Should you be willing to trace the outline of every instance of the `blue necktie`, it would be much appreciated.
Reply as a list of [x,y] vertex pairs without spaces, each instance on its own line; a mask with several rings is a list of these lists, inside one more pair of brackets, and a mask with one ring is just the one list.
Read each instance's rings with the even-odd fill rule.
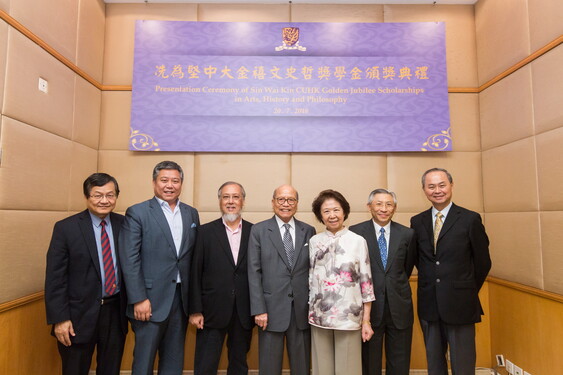
[[378,239],[378,244],[380,252],[382,262],[384,269],[386,268],[387,258],[387,246],[385,236],[385,229],[381,227],[380,231],[380,235]]

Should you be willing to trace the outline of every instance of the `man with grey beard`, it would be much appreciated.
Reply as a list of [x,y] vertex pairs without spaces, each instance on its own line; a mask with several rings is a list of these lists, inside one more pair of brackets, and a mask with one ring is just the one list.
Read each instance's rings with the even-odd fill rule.
[[248,375],[247,355],[250,345],[254,323],[250,315],[249,291],[247,271],[247,253],[250,231],[252,224],[242,219],[241,214],[245,200],[245,191],[240,183],[229,181],[221,185],[218,191],[219,206],[222,213],[222,217],[200,227],[191,267],[189,306],[190,313],[189,322],[197,328],[195,356],[194,361],[194,375],[216,375],[224,340],[227,335],[228,361],[227,375]]

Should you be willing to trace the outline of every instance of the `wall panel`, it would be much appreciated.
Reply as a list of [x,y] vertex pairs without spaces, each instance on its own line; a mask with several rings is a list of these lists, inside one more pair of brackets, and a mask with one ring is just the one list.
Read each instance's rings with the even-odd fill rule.
[[473,5],[458,5],[454,6],[448,5],[384,5],[384,22],[446,22],[446,55],[449,87],[464,87],[468,88],[478,86],[476,52],[474,10]]
[[2,168],[0,168],[0,209],[49,210],[68,210],[68,205],[72,142],[58,136],[3,116],[1,133],[2,149]]
[[563,60],[563,45],[560,45],[531,63],[532,75],[533,103],[534,122],[536,134],[551,130],[563,126],[563,114],[561,102],[563,104],[563,71],[560,67]]
[[445,168],[452,174],[454,183],[453,200],[456,204],[478,212],[483,210],[482,180],[481,173],[481,152],[460,152],[428,153],[401,153],[389,154],[387,158],[388,188],[397,193],[401,203],[401,210],[408,212],[419,212],[429,208],[430,204],[426,198],[422,189],[421,178],[423,173],[430,168],[437,167]]
[[96,149],[93,149],[73,141],[71,152],[70,180],[69,187],[69,206],[71,211],[80,211],[86,208],[86,203],[83,191],[83,181],[90,175],[98,171],[98,153]]
[[559,36],[563,35],[563,23],[560,21],[563,17],[563,2],[555,0],[527,0],[529,22],[531,51],[535,51],[541,48]]
[[490,241],[490,249],[492,264],[491,275],[502,279],[511,280],[517,279],[519,283],[541,289],[543,288],[543,281],[542,258],[540,243],[540,224],[538,212],[506,212],[502,213],[485,213],[487,231]]
[[537,168],[534,137],[531,137],[492,149],[483,152],[483,187],[486,212],[510,212],[533,211],[538,210]]
[[537,159],[538,171],[538,186],[540,206],[540,210],[559,211],[563,211],[563,196],[561,187],[563,184],[563,127],[536,136]]
[[364,212],[368,194],[377,187],[388,187],[386,154],[370,153],[371,154],[296,154],[292,155],[291,171],[292,175],[291,181],[300,192],[301,210],[310,211],[312,202],[319,192],[325,189],[333,189],[342,193],[350,204],[352,211]]
[[[73,109],[74,81],[74,73],[42,49],[17,31],[10,29],[9,34],[8,53],[3,114],[18,120],[43,129],[69,139],[71,138]],[[49,84],[47,95],[38,90],[38,81],[39,77],[46,79]]]
[[[44,290],[44,282],[46,253],[49,245],[53,227],[55,222],[67,216],[69,212],[43,211],[0,210],[0,260],[0,304],[9,301]],[[45,324],[44,314],[40,319],[41,323]],[[0,337],[4,337],[4,333],[0,331]],[[8,372],[0,372],[4,374],[12,374]],[[4,351],[8,346],[2,346]]]
[[198,5],[197,21],[208,22],[283,22],[289,20],[289,5],[285,4],[211,4],[203,3]]
[[102,91],[101,118],[99,148],[105,150],[128,150],[129,144],[129,138],[131,131],[130,124],[131,102],[131,91]]
[[103,0],[88,0],[79,2],[78,19],[77,28],[76,65],[92,77],[98,82],[102,82],[104,43],[105,21],[105,4]]
[[76,0],[52,0],[48,1],[26,0],[13,0],[10,5],[10,15],[32,32],[65,57],[74,63],[76,62],[77,26],[78,18],[78,6],[79,2]]
[[135,20],[140,19],[197,21],[197,4],[155,4],[147,3],[145,4],[110,4],[106,5],[106,23],[104,47],[104,61],[103,84],[108,85],[132,85],[132,74],[134,43],[134,28]]
[[74,109],[73,117],[72,140],[94,149],[98,149],[100,135],[101,101],[101,91],[80,77],[75,77],[75,84]]
[[477,60],[479,84],[483,84],[529,55],[530,53],[529,29],[527,9],[527,0],[479,0],[475,6],[476,41],[477,49]]
[[241,183],[244,187],[247,195],[245,206],[245,211],[252,211],[273,212],[271,203],[273,190],[279,186],[291,182],[290,169],[291,159],[289,154],[220,154],[211,153],[207,154],[196,154],[195,158],[194,193],[194,204],[200,211],[218,211],[217,190],[222,183],[231,180]]
[[482,149],[486,150],[534,135],[533,118],[533,110],[531,76],[531,66],[525,66],[494,85],[486,89],[479,94]]
[[481,151],[481,137],[479,111],[479,98],[478,94],[470,94],[465,93],[461,94],[449,94],[450,120],[451,125],[452,147],[453,151]]
[[115,151],[99,150],[98,171],[102,171],[108,173],[116,178],[120,186],[121,193],[116,206],[116,210],[123,213],[127,207],[153,197],[154,193],[152,181],[152,172],[155,165],[160,162],[166,160],[171,160],[180,164],[184,172],[184,180],[182,194],[179,199],[188,204],[193,205],[194,171],[194,158],[193,154],[187,153],[135,153],[128,151]]
[[7,58],[8,34],[9,28],[8,24],[1,20],[0,21],[0,81],[0,112],[3,113],[3,109],[5,80],[5,75]]
[[291,8],[291,21],[296,22],[340,22],[355,23],[384,22],[383,10],[384,6],[380,5],[336,4],[326,4],[321,7],[315,4],[293,4]]
[[544,289],[551,292],[563,295],[563,273],[560,271],[563,270],[563,257],[561,251],[561,245],[563,242],[563,232],[562,228],[563,218],[563,211],[540,212],[542,253],[542,262],[544,278]]

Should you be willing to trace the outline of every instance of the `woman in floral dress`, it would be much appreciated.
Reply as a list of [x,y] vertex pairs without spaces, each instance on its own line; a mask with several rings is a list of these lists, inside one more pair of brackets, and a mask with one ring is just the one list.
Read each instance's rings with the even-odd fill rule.
[[348,230],[344,225],[350,211],[349,203],[339,192],[332,190],[323,190],[312,203],[313,211],[318,220],[326,226],[326,231],[313,236],[309,243],[310,264],[309,285],[309,321],[311,325],[312,347],[312,363],[313,375],[361,375],[361,342],[369,340],[373,334],[370,322],[371,303],[375,298],[373,289],[367,244],[364,238]]

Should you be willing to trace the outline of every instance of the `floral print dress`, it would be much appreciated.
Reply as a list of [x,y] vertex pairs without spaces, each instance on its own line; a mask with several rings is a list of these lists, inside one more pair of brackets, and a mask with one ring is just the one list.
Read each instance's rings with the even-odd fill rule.
[[339,330],[360,330],[363,317],[363,303],[375,301],[367,243],[364,238],[345,228],[335,234],[327,231],[318,234],[312,237],[309,242],[310,262],[309,285],[309,323],[318,327]]

